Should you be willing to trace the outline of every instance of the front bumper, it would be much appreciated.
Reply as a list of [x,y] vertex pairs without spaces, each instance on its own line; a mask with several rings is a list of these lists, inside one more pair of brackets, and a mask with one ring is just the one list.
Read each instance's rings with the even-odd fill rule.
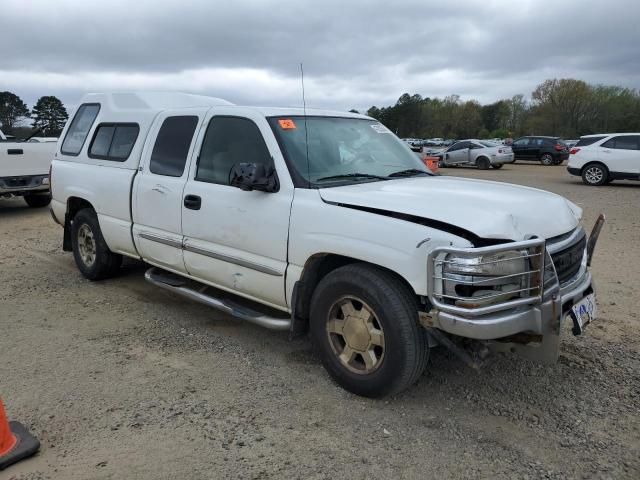
[[520,307],[516,309],[498,312],[481,317],[467,318],[447,312],[435,311],[430,314],[430,325],[452,334],[463,337],[481,340],[494,340],[525,332],[537,335],[544,335],[554,332],[559,333],[562,320],[568,313],[573,305],[590,293],[594,293],[594,288],[591,274],[587,269],[581,277],[559,292],[549,293],[545,300],[538,305]]
[[[604,223],[604,216],[601,215],[590,235],[580,269],[574,277],[561,285],[557,283],[552,287],[545,291],[538,303],[519,305],[511,309],[505,309],[481,315],[470,316],[435,308],[430,312],[420,314],[421,323],[427,327],[436,328],[454,335],[477,340],[488,341],[490,348],[496,351],[509,351],[534,360],[550,363],[557,361],[559,353],[560,338],[563,320],[568,316],[573,306],[589,294],[595,293],[595,288],[591,273],[588,268],[599,234]],[[521,338],[516,341],[517,336],[524,337],[520,334],[524,334],[525,342]]]

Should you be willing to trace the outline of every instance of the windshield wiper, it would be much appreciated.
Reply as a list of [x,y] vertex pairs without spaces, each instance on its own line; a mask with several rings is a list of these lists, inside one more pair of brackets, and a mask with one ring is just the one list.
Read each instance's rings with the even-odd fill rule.
[[322,177],[315,180],[317,181],[332,180],[336,180],[348,178],[370,178],[382,180],[388,180],[388,177],[364,173],[350,173],[348,174],[344,174]]
[[431,174],[423,170],[417,169],[408,169],[399,171],[392,173],[387,177],[404,177],[420,175],[426,175],[430,176]]

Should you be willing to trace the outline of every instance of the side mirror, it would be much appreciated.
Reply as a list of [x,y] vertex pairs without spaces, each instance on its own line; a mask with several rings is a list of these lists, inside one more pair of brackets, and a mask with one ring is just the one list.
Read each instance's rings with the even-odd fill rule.
[[230,185],[239,188],[244,191],[251,191],[253,190],[271,193],[278,191],[279,187],[277,179],[276,173],[273,167],[262,164],[250,163],[238,163],[232,167],[230,174]]

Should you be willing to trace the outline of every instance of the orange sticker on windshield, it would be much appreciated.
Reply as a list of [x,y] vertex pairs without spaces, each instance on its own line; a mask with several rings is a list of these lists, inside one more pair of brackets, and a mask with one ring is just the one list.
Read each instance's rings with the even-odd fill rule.
[[294,121],[291,119],[279,119],[278,121],[281,128],[285,130],[292,129],[296,129],[296,125]]

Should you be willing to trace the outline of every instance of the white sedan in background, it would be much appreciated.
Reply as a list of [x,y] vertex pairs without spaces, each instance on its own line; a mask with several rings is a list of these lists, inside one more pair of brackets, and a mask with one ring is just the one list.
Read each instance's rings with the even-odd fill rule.
[[440,163],[442,167],[465,165],[475,166],[480,169],[488,169],[491,167],[497,169],[501,168],[506,163],[514,163],[514,155],[511,147],[484,140],[469,139],[458,141],[437,155],[441,158]]

